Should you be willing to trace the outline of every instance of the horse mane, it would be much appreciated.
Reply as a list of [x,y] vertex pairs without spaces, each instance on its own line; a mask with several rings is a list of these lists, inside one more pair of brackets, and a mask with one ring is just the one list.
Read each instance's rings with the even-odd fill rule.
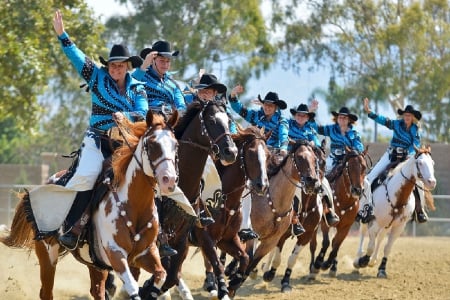
[[261,139],[265,140],[265,136],[261,134],[261,130],[258,127],[254,126],[250,126],[245,128],[238,127],[238,133],[236,134],[232,134],[231,136],[233,140],[236,144],[241,144],[245,142],[249,137],[253,137],[257,139]]
[[[127,119],[121,123],[121,131],[124,135],[124,139],[126,142],[115,151],[112,158],[112,166],[114,174],[114,181],[116,185],[122,184],[125,178],[125,174],[128,166],[132,158],[141,137],[145,134],[149,127],[145,121],[142,121],[134,123],[131,122]],[[151,127],[164,126],[164,117],[158,114],[153,114],[153,117]]]
[[193,119],[203,107],[203,103],[202,103],[198,101],[193,101],[188,107],[185,113],[179,120],[177,124],[174,129],[174,132],[176,139],[180,139],[186,129]]

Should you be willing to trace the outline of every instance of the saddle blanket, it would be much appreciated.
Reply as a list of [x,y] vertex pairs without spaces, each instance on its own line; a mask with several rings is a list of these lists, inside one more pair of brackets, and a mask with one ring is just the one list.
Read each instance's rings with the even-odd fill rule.
[[70,190],[63,186],[51,184],[46,185],[38,186],[29,191],[31,208],[38,229],[42,232],[51,232],[59,229],[63,223],[69,211],[78,191]]

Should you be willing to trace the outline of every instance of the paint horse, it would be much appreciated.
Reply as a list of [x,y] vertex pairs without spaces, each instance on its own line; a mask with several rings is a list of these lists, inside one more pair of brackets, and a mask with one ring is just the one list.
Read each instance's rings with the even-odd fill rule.
[[311,146],[306,141],[300,141],[291,148],[288,154],[280,164],[270,169],[269,176],[269,188],[265,195],[259,195],[256,193],[252,192],[252,206],[250,215],[253,228],[259,235],[259,243],[254,253],[250,253],[250,262],[244,274],[239,274],[229,285],[230,294],[234,295],[236,291],[246,279],[256,268],[261,259],[276,246],[280,238],[286,231],[291,223],[292,213],[292,201],[296,189],[300,188],[304,190],[306,194],[311,194],[318,191],[320,186],[319,177],[316,161],[316,156]]
[[326,270],[330,269],[329,276],[335,276],[337,271],[337,257],[340,246],[347,236],[350,229],[355,220],[356,215],[359,207],[359,199],[362,193],[367,165],[366,158],[368,149],[367,148],[361,153],[355,150],[347,148],[345,155],[341,162],[326,176],[334,193],[334,205],[340,220],[336,227],[336,233],[332,240],[332,249],[327,260],[324,261],[327,250],[330,245],[329,228],[323,221],[321,225],[321,229],[323,238],[322,243],[322,248],[314,261],[315,252],[317,245],[317,235],[313,236],[310,245],[311,258],[310,271],[310,278],[314,279],[320,270]]
[[[386,267],[387,261],[393,245],[395,241],[404,230],[406,223],[410,220],[415,208],[415,200],[412,191],[416,186],[423,191],[423,188],[417,182],[422,182],[425,189],[434,189],[436,185],[436,179],[434,173],[434,162],[431,156],[431,148],[428,146],[420,149],[416,149],[416,153],[390,171],[384,182],[373,191],[372,199],[374,207],[375,220],[367,224],[361,224],[359,249],[354,264],[354,268],[362,268],[375,265],[377,258],[380,245],[387,233],[389,233],[387,243],[384,248],[384,255],[378,269],[377,277],[382,278],[387,278]],[[363,253],[363,247],[364,235],[368,230],[369,236],[369,241],[366,253]]]
[[[113,269],[123,282],[130,299],[140,299],[138,295],[138,284],[130,272],[130,267],[138,267],[155,274],[155,279],[151,287],[152,291],[159,295],[159,290],[165,281],[166,273],[161,263],[156,241],[159,225],[154,203],[154,189],[157,183],[162,194],[173,191],[178,177],[176,163],[177,141],[172,130],[178,119],[178,112],[165,124],[163,117],[148,112],[146,121],[128,125],[130,133],[128,144],[117,150],[113,156],[114,188],[100,202],[91,219],[90,243],[72,252],[76,258],[82,261],[88,266],[91,277],[91,295],[96,299],[109,298],[105,291],[105,284],[108,274],[108,269]],[[25,193],[18,204],[9,235],[0,240],[9,247],[34,248],[39,261],[41,282],[40,299],[53,299],[52,292],[56,267],[59,257],[66,252],[54,236],[35,241],[32,225],[27,220],[26,203],[29,199]]]
[[[207,157],[211,155],[215,160],[219,160],[222,165],[229,165],[235,162],[238,151],[229,131],[229,120],[225,105],[222,101],[196,101],[189,105],[185,114],[175,128],[175,134],[179,142],[179,186],[194,207],[200,207],[200,183]],[[180,218],[180,209],[173,205],[168,205],[164,209],[164,221],[162,222],[166,232],[170,232],[169,245],[177,250],[177,254],[162,260],[168,274],[162,289],[165,292],[180,282],[182,264],[186,258],[188,251],[188,237],[197,242],[204,252],[215,251],[213,243],[208,243],[208,234],[205,228],[195,228],[194,221],[187,218]],[[227,299],[228,291],[224,279],[221,282],[219,299]],[[144,299],[149,295],[148,284],[153,279],[149,279],[144,285],[141,294]]]

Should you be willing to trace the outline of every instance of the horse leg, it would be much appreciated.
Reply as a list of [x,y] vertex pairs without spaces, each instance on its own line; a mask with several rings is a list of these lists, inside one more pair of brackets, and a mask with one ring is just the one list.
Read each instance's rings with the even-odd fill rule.
[[183,279],[181,277],[181,273],[180,275],[179,282],[178,282],[176,290],[178,291],[180,297],[184,300],[194,300],[190,289]]
[[323,267],[324,259],[328,248],[330,244],[329,231],[327,226],[322,221],[321,225],[322,233],[323,240],[322,238],[322,247],[319,252],[319,253],[314,262],[314,266],[316,269],[320,269],[324,270],[328,269]]
[[351,222],[350,224],[343,226],[338,226],[337,231],[333,239],[332,244],[332,250],[329,255],[328,259],[322,265],[322,270],[326,270],[332,266],[333,265],[334,265],[334,269],[330,270],[329,274],[332,278],[336,276],[337,255],[340,247],[342,243],[346,237],[349,231],[352,224]]
[[266,257],[266,258],[265,262],[261,264],[261,269],[263,273],[263,280],[266,282],[271,282],[273,279],[275,275],[276,269],[272,269],[274,261],[275,260],[280,260],[280,255],[281,257],[280,250],[280,249],[277,245]]
[[101,300],[108,299],[112,299],[113,295],[108,295],[106,292],[105,285],[108,275],[109,272],[106,270],[101,270],[92,266],[87,266],[89,271],[91,283],[90,292],[91,296],[95,299]]
[[380,227],[377,222],[376,219],[375,221],[370,223],[368,229],[369,236],[369,240],[366,253],[365,255],[356,259],[353,264],[355,268],[362,268],[367,267],[370,261],[371,256],[373,253],[376,245],[375,245],[378,233],[380,231]]
[[35,252],[39,262],[41,286],[39,295],[40,299],[47,300],[53,300],[53,293],[54,281],[59,250],[60,247],[58,243],[48,244],[44,241],[35,241]]
[[203,290],[208,292],[209,293],[209,297],[214,298],[212,297],[217,297],[218,293],[218,290],[217,283],[215,275],[213,271],[213,268],[210,262],[203,252],[202,251],[203,260],[204,258],[205,274],[205,278],[203,286]]
[[215,246],[208,232],[204,230],[199,228],[195,228],[195,233],[196,237],[200,244],[203,253],[207,258],[211,264],[212,268],[213,268],[216,279],[218,286],[218,299],[229,299],[229,292],[225,281],[224,268],[219,259],[216,251],[214,247]]
[[127,261],[127,257],[124,255],[125,251],[113,250],[111,249],[121,249],[116,245],[104,250],[110,262],[111,266],[116,273],[123,282],[123,287],[129,296],[130,297],[139,299],[139,287],[137,282],[134,278],[131,272]]
[[295,245],[293,250],[291,254],[288,259],[287,266],[283,277],[281,281],[281,291],[284,293],[289,292],[293,289],[290,285],[290,280],[291,274],[297,260],[298,256],[303,248],[303,245],[297,242]]
[[368,267],[372,267],[377,263],[378,259],[378,255],[379,249],[386,235],[387,231],[385,228],[380,228],[380,230],[378,233],[376,240],[375,247],[368,265],[370,266]]
[[[135,261],[136,265],[148,272],[153,274],[151,282],[153,283],[150,288],[148,284],[146,288],[149,293],[153,296],[155,294],[160,295],[162,286],[165,282],[167,275],[165,270],[162,265],[159,254],[158,248],[154,242],[150,246],[146,255],[142,255],[136,258]],[[133,275],[130,270],[128,270],[133,280],[136,282]]]
[[399,226],[392,227],[391,231],[388,237],[388,240],[384,248],[384,256],[378,270],[377,278],[387,278],[386,267],[387,260],[390,253],[392,249],[392,247],[395,241],[400,235],[404,230],[406,223],[406,221],[398,225]]
[[315,253],[317,246],[317,229],[315,229],[310,241],[310,265],[309,270],[310,268],[309,278],[310,280],[314,280],[316,277],[320,269],[315,267],[315,260],[314,262],[315,257]]

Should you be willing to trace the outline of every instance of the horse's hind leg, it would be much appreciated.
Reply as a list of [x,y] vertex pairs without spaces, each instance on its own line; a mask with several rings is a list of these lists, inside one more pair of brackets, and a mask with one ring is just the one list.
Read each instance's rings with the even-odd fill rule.
[[40,299],[47,300],[53,299],[53,293],[54,281],[56,269],[57,261],[58,263],[59,244],[56,243],[52,245],[47,244],[45,241],[36,241],[35,244],[35,252],[39,261],[40,273],[41,287],[39,295]]

